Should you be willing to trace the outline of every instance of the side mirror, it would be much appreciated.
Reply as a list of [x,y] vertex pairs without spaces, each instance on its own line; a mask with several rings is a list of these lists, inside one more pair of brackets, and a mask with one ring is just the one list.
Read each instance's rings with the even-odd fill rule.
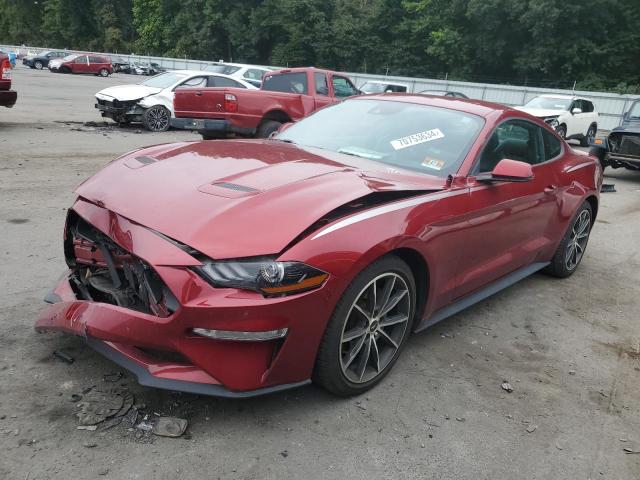
[[623,114],[623,118],[624,120],[628,120],[629,114],[628,110],[627,112],[624,112]]
[[489,183],[500,181],[513,182],[527,182],[533,179],[533,175],[532,166],[525,162],[508,159],[502,159],[495,167],[491,173],[478,175],[476,179],[478,182]]
[[582,109],[581,109],[577,107],[576,107],[571,110],[571,113],[575,115],[575,114],[579,114],[582,113]]

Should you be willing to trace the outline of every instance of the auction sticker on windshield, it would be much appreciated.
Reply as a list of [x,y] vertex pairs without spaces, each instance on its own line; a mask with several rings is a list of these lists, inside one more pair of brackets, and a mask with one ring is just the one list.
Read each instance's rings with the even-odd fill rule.
[[418,133],[390,141],[391,145],[395,150],[399,150],[419,144],[445,137],[444,136],[440,129],[436,128],[434,129]]

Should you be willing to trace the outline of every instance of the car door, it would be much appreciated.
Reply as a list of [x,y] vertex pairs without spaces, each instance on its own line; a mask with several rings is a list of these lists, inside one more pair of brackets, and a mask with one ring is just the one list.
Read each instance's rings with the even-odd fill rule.
[[73,60],[71,67],[72,72],[75,73],[83,74],[88,72],[88,56],[84,55],[78,57]]
[[[570,111],[571,117],[570,126],[568,126],[567,136],[585,134],[589,125],[589,113],[585,111],[586,107],[582,99],[575,99],[572,103]],[[576,112],[575,109],[580,109],[580,113]]]
[[[464,261],[458,277],[454,297],[458,298],[475,291],[511,273],[524,268],[537,261],[553,246],[557,233],[559,218],[559,200],[560,188],[557,168],[546,149],[543,128],[526,120],[515,119],[505,121],[496,127],[478,158],[469,179],[469,210],[464,233],[466,248]],[[522,161],[532,165],[533,178],[525,182],[478,182],[477,175],[491,172],[501,159]],[[556,142],[560,142],[552,133],[544,132],[554,137]]]
[[189,78],[170,90],[166,89],[161,91],[158,95],[166,102],[170,101],[172,111],[173,109],[173,99],[175,90],[179,88],[184,89],[185,93],[181,97],[181,111],[193,113],[194,112],[200,112],[215,111],[215,106],[206,104],[212,96],[203,94],[205,87],[217,86],[212,82],[215,76],[203,75]]

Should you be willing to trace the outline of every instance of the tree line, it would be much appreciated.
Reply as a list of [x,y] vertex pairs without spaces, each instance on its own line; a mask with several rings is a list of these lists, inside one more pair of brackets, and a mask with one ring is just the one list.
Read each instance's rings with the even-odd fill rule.
[[0,0],[0,43],[96,51],[129,53],[282,66],[311,65],[345,71],[438,78],[557,87],[567,87],[578,81],[577,88],[611,90],[623,93],[637,92],[640,88],[640,0],[226,0]]

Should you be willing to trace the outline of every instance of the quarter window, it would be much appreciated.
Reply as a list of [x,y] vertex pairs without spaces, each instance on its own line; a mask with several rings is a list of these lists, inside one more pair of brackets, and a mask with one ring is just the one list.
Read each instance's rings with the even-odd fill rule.
[[561,142],[556,136],[546,130],[542,130],[542,134],[544,146],[544,151],[545,161],[550,160],[558,156],[562,152]]
[[181,87],[190,88],[202,88],[206,86],[207,82],[207,81],[206,77],[195,77],[185,81],[181,86],[180,84]]
[[316,73],[314,74],[316,93],[322,95],[328,95],[329,91],[327,79],[326,74],[322,73]]
[[211,87],[221,87],[242,88],[247,88],[239,82],[229,78],[212,76],[209,77],[208,86]]
[[542,129],[536,125],[524,121],[514,120],[501,123],[494,131],[481,154],[479,163],[475,170],[479,173],[491,172],[501,160],[508,159],[525,162],[534,165],[547,160],[542,140]]
[[261,81],[263,76],[266,72],[265,70],[255,69],[249,69],[244,73],[243,77],[252,80]]

